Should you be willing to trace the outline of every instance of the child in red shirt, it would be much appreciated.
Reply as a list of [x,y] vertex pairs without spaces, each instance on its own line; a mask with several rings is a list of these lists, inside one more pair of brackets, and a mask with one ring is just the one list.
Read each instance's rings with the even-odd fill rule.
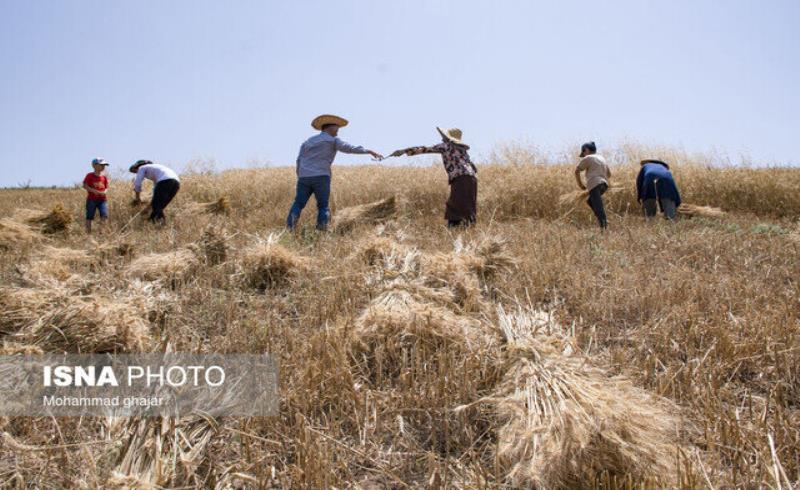
[[83,184],[83,188],[88,192],[86,204],[86,219],[85,226],[87,233],[91,233],[92,229],[92,222],[98,210],[102,221],[106,220],[108,216],[107,196],[106,195],[109,185],[107,177],[103,174],[109,163],[99,157],[92,161],[93,172],[88,173],[84,179]]

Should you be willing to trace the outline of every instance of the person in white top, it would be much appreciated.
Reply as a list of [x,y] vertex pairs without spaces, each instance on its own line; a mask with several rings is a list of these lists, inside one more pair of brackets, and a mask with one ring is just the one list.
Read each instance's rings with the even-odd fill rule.
[[151,180],[155,184],[151,202],[151,213],[149,219],[152,223],[165,224],[164,208],[171,202],[179,190],[180,186],[180,182],[177,173],[171,169],[163,165],[157,164],[147,160],[140,160],[130,167],[130,172],[137,174],[134,183],[135,202],[140,204],[141,200],[140,194],[143,181],[145,179]]
[[[610,169],[604,158],[596,153],[596,147],[595,142],[591,141],[582,145],[580,156],[581,160],[575,170],[575,178],[580,189],[589,191],[587,203],[595,214],[601,229],[605,230],[608,226],[602,196],[608,188],[609,182],[611,175]],[[581,172],[586,172],[586,184],[584,185],[581,179]]]

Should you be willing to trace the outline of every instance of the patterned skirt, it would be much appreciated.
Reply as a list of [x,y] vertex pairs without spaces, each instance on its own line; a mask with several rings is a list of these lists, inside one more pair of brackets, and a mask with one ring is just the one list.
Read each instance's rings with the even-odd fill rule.
[[453,179],[450,183],[450,195],[446,205],[445,219],[449,221],[466,221],[470,223],[475,223],[477,212],[477,177],[470,175],[463,175]]

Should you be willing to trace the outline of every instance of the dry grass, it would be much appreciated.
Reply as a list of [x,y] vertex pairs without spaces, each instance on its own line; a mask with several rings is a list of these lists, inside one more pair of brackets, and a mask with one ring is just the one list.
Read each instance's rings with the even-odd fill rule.
[[242,284],[253,289],[262,290],[285,285],[292,279],[302,272],[308,270],[308,261],[278,243],[275,237],[271,237],[265,240],[259,240],[242,251],[239,261],[239,276]]
[[7,250],[34,242],[41,238],[37,232],[29,226],[15,221],[8,218],[4,218],[0,220],[0,250]]
[[398,209],[398,204],[397,197],[393,195],[387,198],[371,203],[348,207],[337,211],[334,216],[333,225],[333,229],[338,233],[346,233],[361,225],[374,225],[383,223],[397,215]]
[[223,196],[211,202],[196,202],[182,203],[178,208],[180,213],[182,211],[184,215],[201,214],[203,213],[215,215],[222,215],[226,216],[230,214],[231,208],[230,200],[227,196]]
[[544,312],[518,311],[509,315],[501,309],[498,315],[507,343],[507,371],[492,400],[496,404],[500,420],[505,424],[498,432],[498,456],[506,469],[508,481],[516,487],[557,488],[593,488],[597,475],[606,474],[621,480],[627,478],[642,482],[656,482],[670,488],[677,486],[680,423],[676,408],[621,379],[610,376],[575,350],[575,341]]
[[679,214],[690,217],[698,216],[702,217],[717,218],[723,217],[725,213],[722,209],[714,207],[682,203],[677,210]]
[[[573,162],[554,162],[516,148],[505,151],[501,160],[480,162],[479,223],[473,230],[446,230],[441,219],[448,188],[442,167],[339,167],[334,175],[332,199],[338,211],[395,196],[412,204],[380,226],[370,218],[342,233],[319,234],[306,228],[280,235],[296,181],[292,168],[254,169],[182,176],[181,200],[203,204],[229,195],[230,213],[223,220],[209,211],[175,216],[164,229],[133,221],[136,210],[124,205],[129,188],[111,187],[111,216],[106,230],[87,242],[80,221],[85,195],[80,189],[0,191],[0,212],[9,217],[20,204],[46,210],[58,201],[75,221],[63,232],[44,237],[36,228],[21,224],[22,237],[0,252],[0,339],[4,353],[154,349],[157,344],[188,352],[270,352],[281,361],[280,413],[271,419],[134,420],[1,418],[0,485],[17,488],[123,487],[440,488],[580,487],[577,477],[607,488],[745,488],[790,488],[800,480],[800,312],[797,218],[800,214],[800,173],[796,169],[713,168],[705,158],[672,151],[625,147],[606,155],[615,168],[612,185],[630,188],[607,199],[610,232],[599,234],[588,206],[578,204],[567,216],[557,200],[574,189]],[[719,218],[644,222],[632,188],[640,159],[656,153],[670,162],[684,199],[726,210]],[[33,283],[20,270],[51,255],[48,280]],[[62,282],[51,274],[60,268],[83,280]],[[511,320],[502,311],[517,311],[518,299],[527,306]],[[534,315],[532,308],[546,310],[547,317]]]
[[167,281],[181,283],[189,280],[199,267],[201,263],[196,248],[185,247],[169,252],[149,254],[135,258],[127,267],[125,272],[128,277],[151,281]]
[[139,306],[130,302],[97,296],[76,297],[65,291],[44,289],[1,288],[0,293],[0,323],[3,332],[11,342],[36,346],[48,352],[69,352],[82,353],[105,352],[135,352],[145,350],[151,341],[143,312]]
[[29,210],[24,209],[18,210],[16,216],[22,217],[27,224],[37,227],[44,234],[53,234],[59,232],[65,231],[73,220],[73,216],[67,212],[62,204],[56,204],[49,212]]

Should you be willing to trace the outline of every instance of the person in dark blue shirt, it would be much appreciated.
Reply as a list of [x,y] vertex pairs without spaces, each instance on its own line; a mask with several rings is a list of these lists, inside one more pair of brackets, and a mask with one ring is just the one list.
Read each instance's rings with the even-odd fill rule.
[[675,219],[677,208],[681,203],[680,195],[672,174],[667,163],[659,160],[649,159],[640,161],[641,168],[637,178],[637,197],[643,208],[644,214],[648,218],[656,215],[656,202],[668,220]]

